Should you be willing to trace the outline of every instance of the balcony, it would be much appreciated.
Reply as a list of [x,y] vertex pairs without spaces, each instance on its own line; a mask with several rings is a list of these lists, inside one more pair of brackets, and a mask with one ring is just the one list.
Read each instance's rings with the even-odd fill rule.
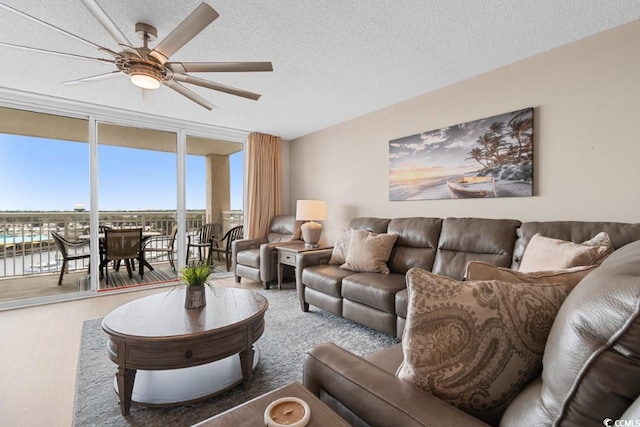
[[[80,235],[89,233],[89,212],[0,212],[0,303],[25,299],[85,291],[90,289],[88,272],[89,258],[76,261],[70,261],[61,286],[57,285],[62,265],[62,257],[51,235],[52,230],[71,240],[77,240]],[[175,222],[173,211],[128,211],[114,212],[99,212],[100,224],[116,228],[142,228],[146,231],[158,232],[162,235],[169,235]],[[135,272],[130,280],[124,267],[118,273],[109,268],[111,287],[134,286],[176,279],[176,274],[169,266],[167,253],[161,252],[154,252],[145,255],[145,259],[153,266],[154,272],[145,271],[144,281]],[[186,227],[188,233],[196,230],[205,220],[206,214],[204,210],[186,211]],[[223,231],[237,225],[243,224],[243,211],[222,211]],[[224,260],[216,261],[215,271],[226,271]],[[103,278],[99,284],[99,291],[110,289]],[[79,250],[89,252],[88,244]]]

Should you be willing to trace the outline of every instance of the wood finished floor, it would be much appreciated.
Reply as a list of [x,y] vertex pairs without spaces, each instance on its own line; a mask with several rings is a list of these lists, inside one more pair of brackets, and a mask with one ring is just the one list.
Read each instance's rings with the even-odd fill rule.
[[[164,291],[165,287],[99,296],[85,299],[11,310],[0,312],[0,424],[4,426],[68,426],[72,425],[77,364],[82,324],[86,320],[103,317],[115,308],[134,299]],[[259,289],[261,284],[243,278],[239,287],[249,289]],[[216,279],[216,286],[236,286],[234,277]]]

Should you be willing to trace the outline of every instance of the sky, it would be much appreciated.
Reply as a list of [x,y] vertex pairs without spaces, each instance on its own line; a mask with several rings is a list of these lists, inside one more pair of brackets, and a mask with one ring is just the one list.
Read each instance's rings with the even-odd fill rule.
[[[89,144],[4,134],[0,134],[0,211],[33,210],[72,211],[77,203],[83,203],[88,210],[90,204],[89,163]],[[99,171],[99,210],[164,210],[176,208],[176,154],[102,145],[98,145]],[[205,209],[205,159],[200,156],[187,156],[186,197],[187,209]],[[242,210],[242,152],[230,156],[231,184],[231,210]]]

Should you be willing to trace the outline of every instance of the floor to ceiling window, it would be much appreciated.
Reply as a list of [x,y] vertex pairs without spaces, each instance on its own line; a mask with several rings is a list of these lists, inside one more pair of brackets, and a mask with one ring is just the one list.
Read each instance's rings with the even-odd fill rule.
[[20,300],[41,296],[78,293],[81,289],[77,275],[87,271],[89,264],[88,242],[73,244],[89,225],[89,217],[84,202],[88,202],[90,190],[89,185],[90,166],[89,159],[89,146],[86,141],[88,121],[84,120],[2,108],[0,114],[0,302]]

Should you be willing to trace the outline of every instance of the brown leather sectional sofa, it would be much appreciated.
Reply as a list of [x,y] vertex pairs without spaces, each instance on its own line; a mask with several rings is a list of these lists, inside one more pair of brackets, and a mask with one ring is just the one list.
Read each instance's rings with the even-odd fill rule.
[[410,268],[417,267],[459,280],[464,276],[466,265],[469,261],[483,261],[502,267],[511,267],[517,269],[527,244],[534,234],[539,233],[545,236],[579,243],[590,239],[602,231],[608,232],[615,249],[640,239],[640,224],[605,222],[556,221],[552,222],[522,222],[510,219],[459,218],[435,218],[421,217],[388,219],[367,217],[357,217],[349,221],[348,228],[367,230],[377,233],[396,233],[398,237],[388,262],[391,274],[371,273],[367,272],[361,273],[340,269],[340,265],[328,265],[332,250],[309,252],[298,257],[296,272],[297,291],[303,312],[311,305],[385,333],[401,338],[407,313],[407,295],[405,275]]
[[[395,259],[388,283],[373,277],[365,286],[365,276],[353,277],[325,264],[312,266],[310,258],[304,261],[306,268],[298,274],[298,287],[302,303],[315,305],[381,330],[389,331],[394,313],[399,331],[407,308],[401,289],[397,290],[392,274],[402,276],[401,265],[429,263],[434,271],[460,278],[467,260],[481,260],[517,267],[528,242],[537,231],[546,236],[577,242],[586,241],[602,230],[608,232],[616,251],[572,290],[558,312],[546,343],[541,374],[523,388],[507,408],[500,421],[499,426],[539,426],[636,425],[640,419],[640,243],[640,224],[593,222],[533,222],[520,224],[516,221],[469,219],[443,219],[438,237],[423,228],[428,224],[436,228],[439,220],[420,218],[388,220],[358,218],[349,226],[382,228],[385,220],[389,229],[402,235],[394,252],[395,257],[404,256],[404,264]],[[305,358],[303,382],[305,386],[354,426],[478,426],[486,424],[395,375],[404,357],[400,343],[363,359],[331,343],[325,343],[310,349]],[[347,289],[358,282],[378,299],[351,290],[337,296],[336,289]],[[429,247],[417,247],[421,235],[424,242],[437,242]],[[393,313],[388,302],[392,298],[395,303]]]

